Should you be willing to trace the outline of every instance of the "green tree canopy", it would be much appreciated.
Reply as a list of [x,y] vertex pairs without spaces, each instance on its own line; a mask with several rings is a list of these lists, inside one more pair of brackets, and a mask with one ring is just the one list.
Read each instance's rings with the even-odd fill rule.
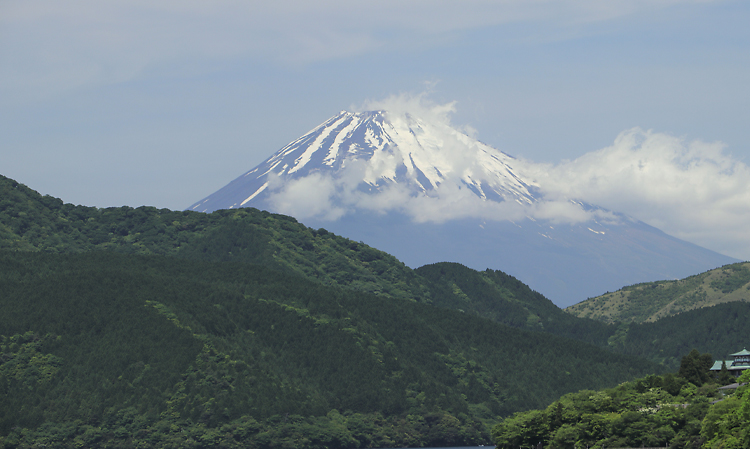
[[713,358],[711,354],[706,353],[702,354],[696,349],[692,349],[689,354],[683,357],[681,361],[678,375],[697,386],[701,386],[711,378],[710,368],[713,366]]

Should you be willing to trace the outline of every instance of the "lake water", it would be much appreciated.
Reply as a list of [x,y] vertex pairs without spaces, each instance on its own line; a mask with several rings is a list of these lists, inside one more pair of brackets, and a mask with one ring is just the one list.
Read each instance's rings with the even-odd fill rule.
[[[419,448],[422,449],[492,449],[496,446],[492,445],[489,445],[485,446],[475,446],[463,447],[465,446],[457,447],[451,447],[431,448]],[[381,448],[384,449],[402,449],[400,448]]]

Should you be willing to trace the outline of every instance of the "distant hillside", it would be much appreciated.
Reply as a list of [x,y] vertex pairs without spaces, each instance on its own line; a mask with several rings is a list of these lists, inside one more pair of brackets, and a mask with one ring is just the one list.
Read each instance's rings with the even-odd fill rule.
[[676,369],[680,361],[680,355],[695,349],[712,354],[716,359],[729,358],[728,355],[750,346],[750,303],[742,302],[732,302],[690,311],[664,318],[652,323],[621,323],[616,326],[616,330],[608,340],[609,348],[629,354],[635,354],[663,364],[672,369]]
[[546,332],[577,339],[606,347],[608,337],[615,333],[615,328],[594,320],[578,318],[566,313],[541,294],[509,275],[500,271],[488,269],[484,271],[477,271],[456,263],[447,263],[443,262],[424,266],[415,270],[417,274],[429,281],[433,305],[473,313],[511,326]]
[[615,292],[595,297],[569,307],[564,310],[578,317],[590,318],[609,323],[620,322],[653,322],[662,318],[687,311],[729,302],[741,301],[746,302],[750,301],[750,262],[728,265],[680,280],[643,283],[623,288]]

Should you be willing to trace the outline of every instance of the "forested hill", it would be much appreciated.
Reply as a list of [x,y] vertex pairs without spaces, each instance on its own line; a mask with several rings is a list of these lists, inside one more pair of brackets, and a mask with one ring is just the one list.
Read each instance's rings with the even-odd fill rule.
[[[667,332],[673,325],[609,324],[587,318],[579,318],[564,312],[543,296],[511,276],[496,270],[476,271],[458,264],[438,263],[412,270],[389,254],[320,229],[316,230],[305,227],[293,218],[248,208],[220,211],[209,214],[142,207],[97,208],[71,205],[50,196],[44,196],[11,179],[0,177],[0,249],[57,253],[79,253],[91,251],[110,251],[129,254],[162,255],[213,262],[226,261],[254,263],[326,285],[338,286],[379,296],[429,304],[487,318],[513,327],[551,333],[653,360],[674,368],[685,351],[694,348],[725,355],[736,351],[746,344],[737,338],[746,316],[750,322],[750,308],[741,306],[717,309],[708,314],[687,312],[678,319],[682,328]],[[705,331],[683,334],[679,329],[700,329]],[[686,338],[680,341],[672,337],[678,334]]]
[[728,265],[680,280],[643,283],[623,288],[615,292],[595,297],[564,309],[575,316],[590,318],[609,323],[620,322],[653,322],[665,317],[688,311],[730,302],[750,302],[750,262]]
[[[681,359],[679,373],[652,376],[621,384],[616,387],[598,391],[587,390],[565,395],[544,409],[519,413],[505,420],[493,429],[494,441],[499,449],[510,449],[539,446],[551,449],[565,449],[584,447],[595,449],[625,447],[668,447],[674,449],[714,449],[747,447],[750,442],[750,387],[745,385],[750,378],[750,371],[746,371],[738,380],[727,372],[717,381],[707,372],[712,363],[711,356],[694,350]],[[718,390],[718,386],[738,381],[746,386],[735,389]]]
[[750,303],[718,305],[708,313],[687,312],[655,323],[608,324],[569,315],[519,281],[497,270],[474,271],[458,264],[440,263],[413,270],[388,254],[319,229],[309,229],[292,218],[251,209],[218,211],[211,214],[128,207],[102,209],[72,205],[36,192],[12,180],[0,177],[0,370],[0,444],[12,447],[50,446],[69,447],[180,447],[184,446],[267,447],[273,444],[300,447],[376,447],[477,444],[488,441],[488,425],[513,412],[543,406],[566,392],[606,386],[663,369],[655,361],[674,366],[686,344],[723,355],[734,351],[750,320]]
[[44,196],[9,178],[0,177],[0,248],[52,252],[82,252],[94,250],[110,250],[123,253],[171,255],[213,261],[240,261],[256,263],[302,275],[329,285],[344,285],[354,289],[391,297],[429,302],[428,290],[414,272],[394,257],[363,244],[339,237],[325,231],[309,229],[291,217],[250,209],[229,210],[208,214],[142,207],[99,208],[71,205],[50,196]]
[[513,411],[543,406],[566,392],[610,385],[660,369],[653,364],[552,335],[515,329],[461,312],[324,285],[290,273],[241,262],[203,262],[155,255],[144,256],[102,252],[59,254],[3,250],[0,256],[0,434],[6,443],[82,446],[162,447],[199,442],[205,446],[262,447],[270,441],[308,447],[463,445],[488,442],[487,426]]
[[131,254],[157,254],[211,261],[238,261],[254,263],[300,275],[327,285],[337,285],[382,296],[433,304],[440,307],[458,309],[516,327],[551,332],[605,346],[612,327],[587,319],[578,319],[564,313],[550,301],[518,280],[499,271],[478,272],[456,264],[439,263],[414,271],[390,255],[361,243],[337,236],[322,229],[310,229],[290,217],[247,208],[218,211],[210,214],[143,207],[96,208],[66,204],[56,198],[42,195],[11,179],[0,177],[0,248],[61,253],[106,250]]
[[512,326],[562,335],[599,345],[606,346],[608,338],[616,331],[615,326],[608,326],[594,320],[578,318],[566,313],[541,294],[504,272],[490,269],[480,272],[455,263],[436,263],[415,269],[416,273],[429,281],[431,296],[434,305],[459,310],[468,310],[486,318]]

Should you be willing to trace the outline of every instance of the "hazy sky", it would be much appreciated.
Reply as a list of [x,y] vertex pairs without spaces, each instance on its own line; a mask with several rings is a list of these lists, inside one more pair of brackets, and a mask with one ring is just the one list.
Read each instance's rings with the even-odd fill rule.
[[181,209],[208,195],[342,109],[356,109],[394,94],[427,92],[434,105],[456,101],[451,123],[473,129],[480,140],[513,155],[548,166],[551,186],[632,215],[677,236],[739,258],[750,259],[750,82],[750,1],[611,0],[399,1],[123,1],[41,1],[0,0],[0,173],[71,203],[99,206],[142,205]]

